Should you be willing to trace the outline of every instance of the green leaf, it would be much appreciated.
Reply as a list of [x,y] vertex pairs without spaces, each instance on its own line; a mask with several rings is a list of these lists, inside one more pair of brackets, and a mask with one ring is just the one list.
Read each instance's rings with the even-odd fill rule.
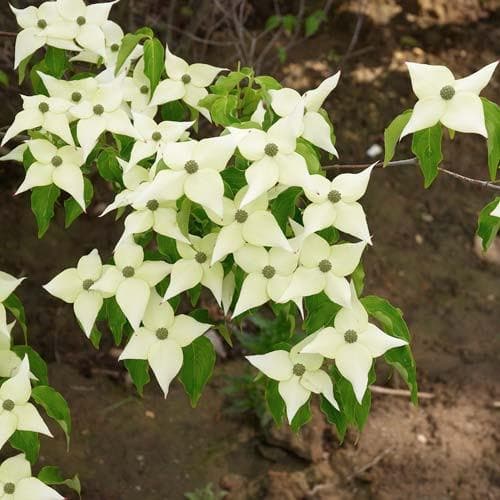
[[323,413],[326,417],[328,422],[336,426],[338,438],[341,443],[343,442],[347,428],[348,423],[344,414],[336,409],[323,395],[320,395],[320,408]]
[[278,59],[281,64],[283,64],[286,62],[287,58],[287,52],[285,48],[283,47],[278,47],[277,49]]
[[[401,310],[393,306],[385,299],[375,296],[368,296],[361,299],[361,302],[367,311],[369,315],[378,320],[381,325],[384,332],[390,335],[410,342],[410,335],[408,327],[405,321]],[[397,370],[403,378],[410,389],[412,401],[415,405],[418,401],[418,389],[415,362],[409,345],[388,350],[384,355],[385,360]]]
[[168,263],[173,263],[177,261],[180,257],[179,253],[178,253],[176,245],[176,241],[172,238],[157,234],[156,238],[157,240],[158,251],[164,256],[165,256]]
[[233,193],[237,192],[247,184],[244,171],[234,167],[230,167],[225,169],[221,172],[221,176],[225,184],[229,185],[230,188]]
[[303,156],[306,161],[309,173],[312,174],[318,174],[321,170],[321,166],[319,157],[314,147],[309,143],[303,139],[299,138],[296,145],[296,152],[302,156]]
[[31,396],[36,402],[42,406],[50,417],[57,421],[57,422],[64,432],[66,436],[67,446],[69,447],[71,428],[71,420],[70,411],[67,403],[63,396],[53,388],[49,386],[40,385],[33,388]]
[[227,126],[239,121],[237,117],[238,97],[236,95],[231,94],[222,96],[213,102],[210,112],[214,123],[218,125]]
[[295,29],[298,21],[296,16],[289,14],[284,16],[283,15],[282,21],[283,27],[287,33],[291,34]]
[[339,305],[332,302],[324,292],[313,296],[305,297],[305,305],[307,312],[306,318],[303,323],[303,328],[306,333],[309,334],[313,333],[323,327],[331,325],[337,313],[340,309]]
[[143,40],[147,38],[151,38],[151,32],[145,33],[141,31],[134,34],[129,33],[124,36],[118,53],[117,58],[115,72],[115,76],[118,74],[122,66],[138,44]]
[[278,90],[282,88],[282,85],[274,78],[270,76],[264,75],[263,76],[259,76],[254,79],[256,80],[254,80],[257,85],[265,90]]
[[412,143],[412,152],[418,157],[420,168],[424,177],[424,187],[428,188],[432,183],[438,174],[438,167],[443,158],[441,150],[442,132],[442,125],[439,123],[434,126],[414,133]]
[[491,215],[491,213],[500,202],[500,197],[497,197],[486,205],[480,212],[478,219],[478,224],[476,234],[481,238],[483,250],[486,251],[495,239],[496,236],[500,228],[500,218]]
[[281,25],[282,19],[280,15],[271,15],[266,21],[265,26],[265,30],[268,31],[273,30],[277,28]]
[[29,431],[21,431],[17,430],[9,439],[9,443],[13,448],[22,452],[25,454],[27,460],[33,465],[37,462],[39,454],[40,446],[39,437],[38,433]]
[[[222,95],[227,94],[237,87],[240,82],[248,76],[246,74],[239,71],[233,71],[228,74],[219,76],[216,81],[214,85],[212,85],[210,89],[213,94],[217,94]],[[204,105],[200,103],[202,106]]]
[[46,232],[54,215],[54,206],[56,201],[60,194],[59,188],[53,184],[51,185],[33,188],[31,195],[31,207],[36,219],[38,227],[38,238],[42,238]]
[[184,361],[179,375],[179,379],[183,385],[186,392],[189,395],[192,407],[196,406],[201,396],[202,390],[212,374],[215,365],[216,355],[212,344],[208,338],[202,336],[193,341],[191,344],[183,348],[184,357]]
[[27,339],[27,327],[26,316],[23,304],[17,296],[13,293],[3,301],[3,304],[7,310],[9,310],[18,322],[22,329],[25,339]]
[[302,191],[302,189],[298,187],[290,187],[283,192],[271,203],[271,211],[283,232],[286,232],[289,217],[293,217],[295,213],[297,200]]
[[44,466],[39,472],[37,478],[41,481],[48,485],[64,485],[75,491],[80,497],[81,493],[81,484],[78,475],[76,475],[72,478],[65,479],[61,472],[59,468],[55,466]]
[[26,345],[16,345],[12,347],[12,351],[14,352],[22,359],[27,355],[28,357],[30,368],[31,373],[38,379],[38,383],[44,385],[48,385],[49,381],[48,376],[48,370],[47,365],[41,356],[34,350],[30,346]]
[[147,360],[140,360],[128,359],[124,361],[124,364],[131,377],[134,384],[140,396],[144,395],[143,394],[143,390],[145,385],[149,383],[150,379],[149,370],[149,365]]
[[161,78],[164,69],[165,61],[165,50],[161,42],[156,37],[151,40],[147,40],[144,45],[144,73],[150,82],[150,96],[152,96]]
[[305,33],[306,37],[314,35],[319,29],[321,25],[327,18],[325,12],[321,9],[314,12],[306,18],[305,23]]
[[362,295],[364,287],[365,273],[363,265],[361,261],[360,261],[355,269],[351,275],[351,278],[354,284],[357,295],[360,296]]
[[[185,121],[188,113],[188,109],[183,103],[182,101],[172,101],[161,106],[160,110],[162,119],[164,120],[177,121]],[[200,107],[202,105],[200,101]]]
[[306,424],[312,419],[312,415],[310,405],[310,398],[297,412],[293,418],[290,425],[293,432],[296,433]]
[[[65,217],[65,227],[66,229],[72,225],[72,224],[83,212],[79,204],[73,197],[69,197],[64,201]],[[93,185],[90,180],[86,177],[84,177],[84,196],[85,206],[88,207],[93,197],[94,193]]]
[[46,50],[45,58],[44,58],[46,67],[48,74],[58,79],[62,78],[67,68],[69,63],[69,59],[65,50],[63,49],[48,46]]
[[27,69],[30,61],[33,55],[34,54],[31,54],[21,61],[21,62],[18,67],[18,80],[20,86],[23,82],[25,78]]
[[97,159],[97,165],[98,171],[101,177],[105,180],[111,182],[116,182],[121,184],[122,180],[122,175],[123,173],[116,156],[116,152],[111,149],[104,149],[99,155]]
[[500,167],[500,108],[497,104],[492,102],[485,98],[481,98],[483,105],[486,127],[488,134],[487,144],[488,152],[488,162],[490,179],[495,180],[497,176],[498,170]]
[[180,209],[177,215],[177,220],[178,226],[183,235],[187,236],[189,233],[189,223],[192,206],[191,202],[187,197],[182,201]]
[[99,350],[100,344],[102,338],[102,334],[95,325],[91,332],[89,339],[93,346],[96,350]]
[[412,113],[412,109],[405,111],[394,119],[384,131],[384,167],[391,161],[394,156],[396,147],[400,138],[402,132],[410,119]]
[[268,379],[266,385],[266,389],[265,394],[267,405],[274,420],[279,427],[282,423],[286,412],[285,404],[279,393],[278,388],[278,382],[272,379]]
[[0,70],[0,85],[2,85],[6,87],[8,87],[9,83],[9,79],[7,74],[4,71]]
[[112,298],[105,299],[105,311],[108,324],[114,339],[115,345],[120,345],[122,341],[123,335],[123,329],[127,321],[126,318],[114,297],[110,297]]

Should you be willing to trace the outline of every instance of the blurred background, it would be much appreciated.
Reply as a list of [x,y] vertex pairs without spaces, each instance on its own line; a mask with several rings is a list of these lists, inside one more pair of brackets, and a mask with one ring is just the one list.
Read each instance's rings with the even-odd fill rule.
[[[349,432],[342,446],[319,412],[299,435],[270,426],[258,391],[251,382],[253,373],[242,359],[246,341],[242,338],[232,353],[220,342],[217,369],[197,408],[192,410],[181,386],[176,381],[166,402],[154,382],[148,385],[143,398],[138,397],[117,360],[119,353],[108,335],[97,352],[87,341],[74,320],[71,307],[46,294],[40,286],[94,247],[108,258],[122,230],[112,217],[96,218],[113,196],[105,184],[99,186],[92,208],[67,231],[60,213],[43,239],[38,241],[28,196],[11,196],[24,177],[21,165],[1,163],[0,168],[0,270],[29,278],[18,291],[27,311],[31,343],[50,364],[51,384],[69,400],[74,422],[70,454],[56,429],[56,440],[42,438],[41,465],[59,464],[68,477],[79,472],[83,485],[83,498],[89,500],[238,499],[500,499],[498,373],[499,359],[500,247],[483,256],[473,238],[478,211],[493,197],[487,192],[442,176],[426,191],[418,168],[407,166],[374,171],[364,203],[375,244],[365,252],[366,292],[383,296],[403,310],[412,334],[422,398],[418,407],[411,406],[408,397],[374,392],[372,412],[363,433]],[[392,118],[415,103],[404,61],[445,64],[458,76],[464,76],[497,59],[500,51],[500,4],[498,0],[326,0],[120,0],[110,16],[128,32],[148,24],[176,53],[191,60],[234,68],[239,61],[304,92],[341,68],[343,78],[326,103],[336,130],[337,146],[343,162],[371,160],[366,151],[373,145],[383,145],[383,131]],[[458,134],[452,147],[445,141],[445,167],[472,177],[487,179],[486,145],[483,137]],[[0,69],[7,75],[0,84],[2,107],[0,126],[8,125],[21,105],[16,77],[12,72],[14,38],[0,36]],[[404,389],[402,382],[381,367],[377,385],[392,389]],[[0,4],[0,31],[17,30],[6,1]],[[483,95],[499,102],[500,77],[498,71]],[[410,156],[408,140],[398,150],[399,159]],[[18,0],[11,3],[19,8],[40,2]]]

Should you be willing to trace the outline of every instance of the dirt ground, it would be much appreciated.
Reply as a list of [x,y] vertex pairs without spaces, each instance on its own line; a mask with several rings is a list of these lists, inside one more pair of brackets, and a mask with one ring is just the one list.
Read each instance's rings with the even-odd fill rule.
[[[211,483],[229,491],[228,499],[378,499],[500,499],[499,409],[492,406],[498,400],[500,265],[482,260],[474,251],[473,237],[478,210],[492,197],[489,193],[441,176],[429,190],[424,190],[421,175],[414,167],[396,167],[375,172],[364,202],[375,244],[366,252],[367,292],[384,296],[403,309],[413,337],[413,347],[418,369],[420,390],[434,394],[415,408],[404,398],[374,393],[373,409],[363,434],[349,433],[342,447],[319,416],[296,438],[283,431],[262,432],[250,419],[228,417],[225,412],[222,375],[242,373],[246,366],[239,360],[221,362],[197,409],[192,411],[180,385],[175,383],[166,402],[153,382],[141,400],[127,382],[108,339],[97,353],[78,330],[70,307],[44,293],[40,286],[64,268],[74,265],[79,256],[95,247],[108,256],[120,232],[110,218],[95,219],[111,194],[102,188],[91,211],[66,232],[60,217],[42,240],[37,240],[28,197],[11,197],[23,175],[19,165],[0,165],[0,269],[30,278],[19,290],[28,315],[31,341],[50,363],[51,383],[69,399],[74,423],[70,454],[66,453],[62,435],[42,440],[42,464],[60,464],[67,475],[80,473],[85,500],[181,500],[184,493]],[[497,59],[500,47],[500,13],[493,8],[499,3],[464,0],[455,2],[382,0],[370,3],[356,47],[344,65],[342,81],[327,103],[335,125],[342,160],[365,161],[365,150],[374,143],[381,144],[383,129],[391,118],[414,103],[403,61],[444,63],[461,76]],[[337,69],[336,59],[349,44],[356,18],[348,9],[333,14],[320,34],[292,52],[280,73],[286,84],[303,90]],[[457,134],[453,147],[445,147],[446,167],[473,177],[487,178],[486,146],[482,138]],[[500,77],[498,71],[484,95],[499,101]],[[377,384],[397,387],[398,379],[387,380],[382,371]],[[408,143],[404,141],[398,157],[409,155]]]

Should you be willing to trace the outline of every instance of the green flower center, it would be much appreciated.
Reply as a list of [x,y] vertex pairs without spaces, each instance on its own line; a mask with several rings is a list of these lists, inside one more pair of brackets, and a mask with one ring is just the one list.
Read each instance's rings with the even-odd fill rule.
[[206,262],[207,260],[207,255],[203,252],[198,252],[195,256],[195,260],[200,264],[202,264]]
[[89,290],[94,283],[94,281],[90,279],[87,279],[83,281],[82,286],[84,290]]
[[45,29],[47,26],[47,21],[44,19],[39,19],[37,23],[38,28],[43,29]]
[[38,107],[39,111],[43,113],[45,113],[49,111],[49,105],[45,102],[41,102]]
[[112,44],[110,48],[112,52],[118,52],[120,47],[119,44],[115,43],[113,44]]
[[358,339],[358,335],[356,331],[352,330],[347,330],[344,335],[345,342],[349,343],[350,344],[355,343]]
[[300,363],[296,363],[293,367],[292,372],[293,370],[293,374],[297,376],[301,376],[305,373],[306,369],[304,365]]
[[276,144],[272,143],[269,143],[265,146],[264,151],[267,156],[273,157],[277,155],[278,151],[278,147]]
[[156,131],[155,133],[154,131],[151,137],[152,139],[153,140],[157,142],[161,140],[162,138],[162,134],[160,132]]
[[248,212],[240,209],[236,211],[235,216],[235,220],[239,223],[245,223],[248,218]]
[[9,482],[4,484],[4,493],[10,495],[14,494],[16,487],[14,483]]
[[152,199],[147,202],[146,207],[151,211],[156,211],[159,207],[159,203],[156,199]]
[[95,115],[102,115],[104,112],[104,107],[100,104],[98,104],[93,107],[93,111]]
[[193,174],[195,173],[199,170],[199,166],[197,162],[193,160],[190,160],[185,163],[185,169],[188,174]]
[[156,331],[156,337],[160,340],[164,340],[168,338],[169,333],[167,329],[168,328],[161,327],[163,328],[158,328]]
[[60,166],[63,162],[63,161],[61,157],[56,155],[52,158],[51,162],[54,167],[56,167]]
[[144,85],[140,87],[140,92],[143,94],[148,94],[149,91],[149,87],[146,85]]
[[77,17],[76,21],[79,26],[82,26],[86,24],[86,20],[85,17],[81,16],[80,16],[78,17]]
[[276,273],[276,271],[274,267],[269,265],[266,265],[262,270],[262,272],[263,276],[267,279],[271,279]]
[[445,100],[451,100],[455,94],[455,90],[452,86],[449,85],[443,86],[440,91],[440,96]]
[[332,203],[336,203],[340,201],[341,199],[341,194],[340,192],[336,190],[333,190],[328,193],[328,200]]
[[11,411],[15,408],[15,404],[13,400],[9,399],[5,399],[7,400],[3,401],[2,408],[6,411]]
[[326,259],[324,259],[320,261],[318,266],[321,272],[325,273],[329,272],[332,268],[332,265],[330,261]]
[[182,75],[181,79],[184,84],[187,84],[191,82],[191,76],[189,74],[186,74]]
[[134,276],[135,274],[135,269],[131,266],[126,266],[122,271],[122,275],[126,278],[130,278]]
[[71,100],[74,102],[79,103],[82,98],[82,94],[79,92],[73,92],[71,96]]

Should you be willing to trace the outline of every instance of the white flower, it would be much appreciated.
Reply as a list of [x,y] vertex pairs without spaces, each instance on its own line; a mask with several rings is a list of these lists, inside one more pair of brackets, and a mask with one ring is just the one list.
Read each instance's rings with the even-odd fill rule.
[[366,242],[352,243],[343,243],[330,246],[327,241],[316,234],[311,234],[304,240],[299,253],[299,261],[300,265],[294,273],[289,285],[281,297],[281,302],[317,294],[323,290],[332,301],[345,307],[350,307],[351,301],[351,290],[348,282],[345,277],[351,274],[359,263],[363,251],[366,246]]
[[138,136],[138,140],[134,143],[126,170],[134,166],[140,161],[156,154],[155,163],[161,159],[161,152],[168,143],[177,142],[180,138],[184,137],[185,133],[195,122],[164,121],[158,124],[150,117],[140,113],[133,113],[134,126]]
[[151,294],[151,288],[155,286],[169,274],[172,265],[161,261],[144,261],[144,252],[142,247],[132,242],[127,242],[119,246],[114,253],[115,266],[108,266],[104,271],[100,279],[91,286],[90,290],[98,291],[104,294],[116,296],[116,301],[134,329],[138,328],[143,317]]
[[17,24],[24,29],[16,36],[15,57],[14,68],[17,68],[23,60],[45,45],[68,50],[77,51],[82,50],[72,41],[76,34],[76,30],[73,26],[69,25],[60,26],[57,33],[49,34],[49,28],[56,23],[59,24],[62,20],[57,9],[55,2],[48,1],[43,3],[38,7],[30,6],[24,9],[17,9],[11,6],[10,7],[16,17]]
[[212,255],[217,235],[212,232],[202,238],[190,235],[191,246],[181,242],[177,242],[177,249],[181,257],[173,264],[170,278],[170,282],[163,300],[167,300],[181,293],[194,287],[200,283],[211,291],[218,303],[221,304],[224,272],[221,262],[210,265]]
[[107,294],[96,291],[90,289],[95,282],[100,279],[103,273],[109,266],[103,266],[97,249],[93,249],[89,254],[80,258],[76,268],[68,268],[56,276],[48,283],[44,287],[45,290],[54,296],[68,303],[73,304],[74,312],[88,338],[92,331],[95,321],[103,303],[103,298],[110,297],[111,293]]
[[299,135],[318,147],[336,156],[339,156],[331,140],[331,132],[329,124],[322,115],[318,112],[331,91],[336,87],[340,77],[340,71],[324,80],[316,89],[305,92],[302,96],[295,90],[288,88],[268,91],[271,97],[271,106],[278,116],[285,117],[293,113],[296,107],[303,103],[305,110],[302,123],[301,131]]
[[48,486],[36,477],[32,477],[32,474],[30,462],[26,459],[24,454],[19,454],[5,460],[0,466],[0,498],[3,500],[64,500],[64,497],[52,488]]
[[16,374],[11,378],[5,381],[0,387],[0,449],[16,430],[27,431],[31,431],[44,434],[52,437],[50,431],[41,417],[37,410],[29,401],[31,394],[30,372],[28,358],[25,356]]
[[157,112],[157,105],[150,104],[150,82],[144,72],[144,59],[142,58],[136,63],[131,77],[125,77],[124,82],[123,80],[124,101],[129,102],[133,112],[141,113],[153,118]]
[[123,91],[121,87],[121,81],[118,79],[111,83],[100,85],[88,99],[72,107],[71,112],[78,120],[77,129],[77,137],[86,159],[97,143],[98,139],[103,132],[107,131],[136,138],[136,133],[125,110],[123,108]]
[[311,392],[317,394],[321,394],[339,411],[339,407],[333,393],[333,385],[330,377],[325,371],[320,369],[323,363],[323,356],[316,354],[300,354],[302,348],[314,339],[314,335],[306,338],[292,348],[290,352],[283,350],[276,350],[263,355],[254,355],[245,357],[249,362],[270,378],[279,382],[278,387],[279,393],[285,402],[288,421],[291,423],[298,410],[309,400]]
[[292,250],[286,238],[272,213],[267,210],[268,206],[267,194],[264,194],[241,209],[241,201],[246,192],[245,186],[236,195],[234,200],[224,197],[223,202],[224,211],[222,219],[207,209],[208,217],[217,224],[223,226],[218,234],[212,258],[212,263],[221,260],[226,256],[236,251],[247,243],[257,246],[278,247],[288,250]]
[[484,138],[488,136],[485,124],[484,110],[479,95],[481,91],[489,82],[498,63],[494,62],[467,77],[456,80],[450,70],[446,67],[407,62],[413,90],[419,100],[415,105],[410,119],[401,134],[401,138],[407,135],[433,126],[439,122],[450,129],[460,132],[482,134]]
[[67,111],[71,104],[62,99],[38,95],[36,96],[21,96],[23,100],[23,110],[17,114],[12,124],[7,131],[2,141],[2,145],[23,131],[35,129],[39,127],[58,136],[70,145],[74,145],[74,143],[69,126]]
[[25,278],[16,278],[12,276],[7,273],[0,271],[0,335],[6,336],[10,338],[10,332],[15,323],[7,324],[6,317],[6,311],[5,307],[2,303],[9,297]]
[[[268,191],[276,185],[306,187],[310,177],[305,159],[299,154],[295,152],[297,138],[299,134],[297,122],[301,117],[303,110],[302,106],[298,106],[293,114],[279,120],[269,128],[267,132],[256,129],[249,129],[238,142],[238,148],[243,157],[253,162],[245,171],[245,175],[248,185],[248,189],[241,203],[243,207]],[[241,129],[229,128],[232,134],[241,134]]]
[[106,57],[105,42],[105,36],[103,30],[103,25],[107,21],[111,7],[115,4],[118,0],[112,2],[92,4],[87,6],[82,0],[57,0],[55,4],[62,20],[52,24],[47,28],[48,35],[56,37],[70,27],[75,31],[74,39],[83,48],[98,54],[103,57]]
[[351,281],[352,297],[352,308],[342,308],[335,317],[333,327],[328,327],[316,333],[316,337],[308,345],[301,349],[301,353],[318,353],[330,359],[335,359],[336,365],[341,374],[352,384],[355,395],[359,403],[361,403],[368,384],[368,374],[371,368],[373,358],[380,356],[390,349],[406,345],[406,341],[386,334],[376,326],[368,322],[368,314],[358,299],[354,287]]
[[147,359],[166,398],[168,393],[170,383],[179,372],[183,363],[183,353],[182,348],[190,344],[197,338],[204,334],[212,325],[197,322],[194,318],[183,314],[175,316],[172,308],[168,302],[163,302],[159,295],[153,290],[143,320],[144,326],[134,332],[119,359]]
[[54,184],[71,195],[80,206],[84,212],[86,211],[84,196],[84,178],[80,167],[84,162],[81,150],[72,146],[64,146],[59,149],[48,141],[41,139],[36,139],[28,142],[29,149],[36,160],[28,169],[24,180],[18,189],[15,194],[19,194],[38,186],[45,186]]
[[346,173],[338,175],[331,181],[320,175],[311,176],[308,187],[304,190],[307,197],[312,203],[306,207],[303,213],[303,219],[305,235],[307,235],[332,226],[363,241],[371,244],[371,239],[363,208],[357,201],[363,196],[366,190],[374,164],[368,168],[357,174]]
[[182,59],[172,54],[166,45],[165,56],[165,67],[168,78],[160,82],[154,93],[151,101],[151,105],[158,105],[181,99],[189,105],[198,111],[209,120],[211,119],[209,111],[206,108],[198,106],[199,101],[208,95],[206,88],[211,84],[219,72],[226,69],[198,63],[190,65]]
[[[0,326],[0,378],[8,378],[12,376],[15,371],[19,366],[21,362],[20,358],[11,350],[11,340],[10,333],[15,323],[15,321],[2,328]],[[2,318],[2,311],[3,306],[0,305],[0,322],[5,322],[5,318]],[[3,312],[5,312],[4,308]]]
[[224,185],[220,172],[224,169],[236,149],[236,139],[229,134],[224,136],[209,138],[198,141],[188,141],[176,143],[167,143],[163,149],[162,159],[169,168],[162,170],[157,174],[150,187],[143,192],[143,198],[156,198],[161,195],[164,199],[176,200],[184,195],[191,200],[221,216],[223,215],[223,205]]
[[500,218],[500,201],[489,215],[492,216]]
[[[261,305],[269,301],[282,302],[281,298],[290,283],[291,277],[297,266],[298,257],[294,253],[278,248],[272,248],[268,251],[264,248],[251,245],[245,245],[234,253],[235,263],[248,274],[243,282],[233,315],[235,317],[250,309]],[[301,311],[301,300],[291,296]]]

